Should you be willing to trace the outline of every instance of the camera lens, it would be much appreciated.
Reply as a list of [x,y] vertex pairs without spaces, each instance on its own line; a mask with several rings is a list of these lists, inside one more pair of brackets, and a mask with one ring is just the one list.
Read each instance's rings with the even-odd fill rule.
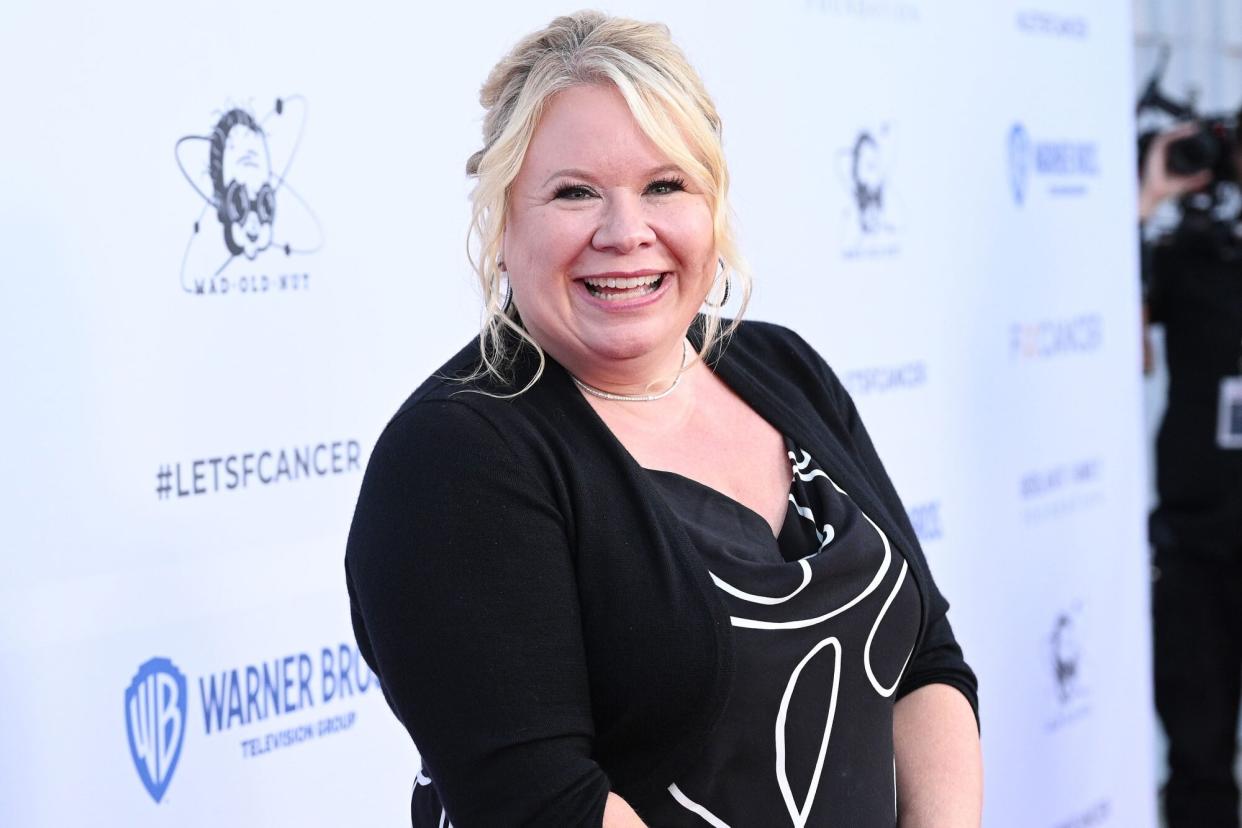
[[1167,155],[1167,169],[1172,173],[1180,175],[1189,175],[1213,168],[1221,154],[1220,140],[1208,129],[1203,129],[1195,134],[1169,143]]

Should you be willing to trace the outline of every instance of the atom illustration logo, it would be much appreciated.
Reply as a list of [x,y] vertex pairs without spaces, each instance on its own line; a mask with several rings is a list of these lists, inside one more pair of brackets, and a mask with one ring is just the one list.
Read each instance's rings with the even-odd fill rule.
[[[231,107],[220,116],[210,134],[185,136],[176,141],[175,152],[180,171],[203,202],[186,246],[180,276],[182,289],[191,294],[228,292],[227,270],[240,258],[251,262],[276,254],[286,257],[315,253],[322,245],[321,225],[307,203],[289,184],[288,176],[302,138],[306,120],[306,102],[300,95],[277,99],[272,110],[260,120],[245,108]],[[219,224],[219,235],[213,232],[212,216]]]

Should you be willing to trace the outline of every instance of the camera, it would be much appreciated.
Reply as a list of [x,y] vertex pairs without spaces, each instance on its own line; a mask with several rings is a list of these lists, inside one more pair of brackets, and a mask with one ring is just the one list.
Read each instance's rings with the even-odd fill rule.
[[[1193,98],[1183,101],[1169,97],[1160,89],[1160,82],[1168,63],[1170,51],[1167,45],[1162,49],[1156,66],[1137,103],[1136,114],[1140,116],[1147,112],[1158,112],[1178,122],[1193,122],[1196,126],[1194,132],[1167,144],[1163,162],[1168,173],[1180,176],[1189,176],[1209,171],[1210,182],[1202,189],[1183,195],[1179,202],[1176,224],[1157,229],[1150,242],[1156,244],[1175,242],[1186,250],[1195,249],[1207,252],[1221,260],[1242,262],[1242,177],[1239,162],[1242,158],[1242,135],[1238,134],[1242,112],[1204,115],[1198,112]],[[1141,133],[1138,140],[1138,172],[1141,177],[1147,155],[1159,131]]]
[[[1169,144],[1165,161],[1167,170],[1176,175],[1186,176],[1211,170],[1213,182],[1231,181],[1236,183],[1239,179],[1235,157],[1239,144],[1238,126],[1239,114],[1230,114],[1203,116],[1197,112],[1193,101],[1179,101],[1169,97],[1160,88],[1161,80],[1168,65],[1170,50],[1166,43],[1162,49],[1156,65],[1137,103],[1136,114],[1152,111],[1162,112],[1178,121],[1195,121],[1200,128],[1193,134]],[[1146,132],[1139,137],[1139,161],[1140,170],[1156,132]]]
[[1194,134],[1170,143],[1166,157],[1166,165],[1169,172],[1185,176],[1208,170],[1212,171],[1214,180],[1238,180],[1238,173],[1234,159],[1238,147],[1237,116],[1225,117],[1213,117],[1200,121],[1200,129]]

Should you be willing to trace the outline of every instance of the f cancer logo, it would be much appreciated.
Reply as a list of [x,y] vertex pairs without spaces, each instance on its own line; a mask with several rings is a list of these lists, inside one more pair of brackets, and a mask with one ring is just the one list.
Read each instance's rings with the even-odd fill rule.
[[208,133],[184,135],[174,145],[178,167],[196,196],[198,211],[181,261],[180,278],[182,290],[194,296],[300,290],[309,288],[309,274],[293,265],[297,258],[317,251],[322,246],[322,231],[316,215],[290,182],[290,173],[304,133],[307,107],[301,95],[277,99],[269,113],[259,117],[245,107],[231,106],[216,116]]
[[1010,325],[1009,350],[1011,358],[1026,361],[1043,360],[1097,352],[1103,345],[1103,317],[1097,312],[1086,312],[1070,317],[1047,318],[1032,322],[1015,322]]
[[157,657],[142,664],[125,693],[125,712],[130,752],[140,778],[148,792],[157,803],[163,798],[177,765],[184,739],[187,716],[187,687],[185,677],[169,659]]

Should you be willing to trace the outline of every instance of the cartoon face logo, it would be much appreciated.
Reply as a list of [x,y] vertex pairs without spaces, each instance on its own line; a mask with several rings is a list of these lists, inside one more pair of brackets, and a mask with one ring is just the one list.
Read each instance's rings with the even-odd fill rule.
[[210,171],[218,217],[224,229],[225,244],[231,253],[252,259],[271,245],[273,221],[275,216],[275,190],[271,183],[271,162],[265,138],[260,127],[249,114],[239,109],[232,109],[222,118],[213,133],[210,155]]
[[1016,204],[1022,205],[1025,199],[1030,161],[1030,138],[1024,126],[1020,123],[1015,123],[1011,128],[1008,139],[1009,178],[1012,195]]
[[[203,202],[184,255],[181,272],[182,288],[191,293],[206,293],[238,258],[253,262],[271,248],[287,256],[312,253],[322,245],[319,222],[304,200],[292,189],[287,178],[305,127],[306,104],[299,95],[277,100],[272,111],[261,120],[242,107],[231,107],[220,116],[209,135],[186,135],[176,142],[176,156],[181,172]],[[219,224],[223,246],[212,243],[209,228],[204,227],[204,219],[212,212]]]
[[1079,667],[1081,655],[1081,650],[1073,619],[1068,613],[1061,613],[1056,618],[1050,639],[1053,671],[1056,682],[1058,698],[1063,705],[1079,694]]
[[841,220],[846,255],[852,255],[874,247],[878,251],[892,246],[892,236],[899,225],[897,200],[894,196],[890,182],[896,147],[895,129],[890,123],[884,123],[877,126],[860,129],[847,147],[837,153],[837,172],[840,184],[847,197]]
[[852,153],[851,175],[854,197],[858,213],[860,228],[864,233],[875,233],[879,228],[883,209],[884,179],[880,150],[873,136],[865,130],[857,134]]

